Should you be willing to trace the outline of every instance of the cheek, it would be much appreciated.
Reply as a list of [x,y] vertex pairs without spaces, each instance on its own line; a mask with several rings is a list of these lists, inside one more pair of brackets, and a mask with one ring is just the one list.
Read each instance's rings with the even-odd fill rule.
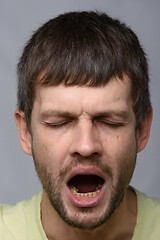
[[136,136],[134,132],[128,132],[130,133],[125,132],[127,133],[117,134],[113,134],[109,136],[103,136],[101,140],[102,143],[104,144],[105,148],[111,151],[119,153],[122,151],[127,151],[127,148],[134,148],[136,144]]
[[50,168],[54,168],[56,165],[56,169],[59,169],[62,165],[66,157],[67,149],[67,141],[62,141],[62,138],[57,138],[53,136],[37,133],[36,135],[35,133],[32,142],[32,147],[34,152],[34,156],[39,163],[44,163],[50,167]]
[[113,175],[113,181],[112,183],[114,187],[119,186],[123,187],[128,185],[129,184],[133,174],[135,168],[136,160],[136,139],[135,137],[125,138],[123,137],[122,139],[119,135],[118,137],[116,136],[114,140],[113,139],[111,147],[110,164],[111,169],[112,167]]
[[133,154],[134,156],[136,152],[136,139],[135,134],[131,134],[127,136],[127,135],[121,137],[119,136],[116,137],[115,142],[114,144],[113,142],[113,148],[117,148],[117,158],[118,156],[118,155],[123,157],[124,155],[124,158],[132,158]]
[[133,161],[132,159],[135,158],[136,150],[136,140],[135,133],[133,132],[131,132],[127,134],[118,134],[112,135],[112,137],[102,139],[102,140],[104,144],[103,146],[105,158],[109,165],[117,172],[120,165],[130,160]]

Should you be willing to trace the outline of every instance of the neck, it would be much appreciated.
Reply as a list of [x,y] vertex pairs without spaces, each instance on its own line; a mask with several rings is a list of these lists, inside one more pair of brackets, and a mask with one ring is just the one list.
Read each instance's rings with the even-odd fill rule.
[[114,212],[108,221],[100,227],[94,230],[85,231],[74,228],[69,226],[62,220],[54,209],[51,205],[45,192],[43,192],[42,200],[41,205],[41,218],[43,227],[46,234],[49,240],[70,240],[74,239],[81,240],[81,239],[86,240],[100,240],[98,239],[105,240],[109,239],[112,240],[117,239],[121,239],[125,240],[132,239],[132,237],[136,223],[137,211],[137,201],[135,193],[131,189],[127,189],[125,194],[123,200],[119,206]]

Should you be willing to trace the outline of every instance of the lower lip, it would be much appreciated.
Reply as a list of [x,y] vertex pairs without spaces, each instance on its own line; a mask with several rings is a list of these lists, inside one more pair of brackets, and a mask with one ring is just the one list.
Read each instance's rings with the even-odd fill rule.
[[70,201],[74,206],[79,207],[94,207],[98,205],[101,201],[104,196],[105,192],[106,184],[104,183],[101,189],[100,188],[100,192],[96,195],[97,196],[84,198],[82,197],[78,197],[73,194],[68,186],[67,187],[67,194]]

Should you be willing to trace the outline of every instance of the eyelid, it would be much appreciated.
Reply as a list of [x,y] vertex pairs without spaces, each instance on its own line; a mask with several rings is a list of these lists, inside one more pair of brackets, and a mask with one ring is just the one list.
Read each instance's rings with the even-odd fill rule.
[[47,121],[41,122],[44,124],[54,128],[58,128],[66,125],[70,123],[71,122],[73,121],[71,120],[64,120],[60,121],[54,122]]
[[99,119],[96,121],[105,124],[103,125],[108,125],[114,127],[118,127],[123,126],[129,123],[127,122],[113,121],[108,120],[104,119]]

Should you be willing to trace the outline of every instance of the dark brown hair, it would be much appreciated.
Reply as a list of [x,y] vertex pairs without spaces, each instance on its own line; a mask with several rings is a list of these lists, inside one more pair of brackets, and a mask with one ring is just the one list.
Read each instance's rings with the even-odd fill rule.
[[122,81],[125,73],[128,75],[132,82],[132,96],[134,110],[136,115],[137,123],[141,122],[146,112],[151,105],[150,100],[148,83],[149,81],[147,60],[144,52],[139,42],[137,37],[133,31],[123,23],[116,19],[110,17],[104,13],[94,12],[87,12],[71,12],[63,14],[47,22],[34,33],[25,47],[17,68],[18,76],[18,108],[24,111],[27,123],[29,124],[33,105],[35,89],[35,85],[51,85],[55,86],[63,83],[65,86],[80,85],[85,85],[93,87],[104,86],[113,77],[119,77]]

